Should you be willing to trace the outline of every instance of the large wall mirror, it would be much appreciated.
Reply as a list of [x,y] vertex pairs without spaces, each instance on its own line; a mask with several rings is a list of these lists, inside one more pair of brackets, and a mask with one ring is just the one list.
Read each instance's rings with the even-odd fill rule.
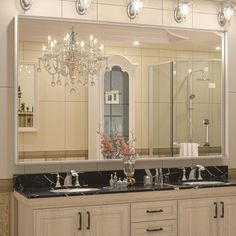
[[[191,30],[172,28],[155,28],[136,26],[74,21],[36,17],[18,16],[15,21],[16,48],[15,52],[16,66],[15,117],[17,121],[15,129],[17,144],[16,163],[28,163],[70,161],[87,161],[107,160],[100,152],[100,138],[97,131],[112,136],[114,132],[119,132],[124,138],[129,139],[131,132],[135,137],[135,146],[140,159],[161,158],[212,157],[224,155],[224,102],[224,96],[225,64],[224,60],[226,36],[224,32]],[[29,105],[24,106],[23,101],[19,99],[20,91]],[[72,53],[72,48],[81,50],[79,54]],[[69,62],[67,57],[74,58],[75,63]],[[22,120],[27,112],[27,120]],[[35,132],[29,132],[29,126]],[[37,113],[34,120],[32,113]]]

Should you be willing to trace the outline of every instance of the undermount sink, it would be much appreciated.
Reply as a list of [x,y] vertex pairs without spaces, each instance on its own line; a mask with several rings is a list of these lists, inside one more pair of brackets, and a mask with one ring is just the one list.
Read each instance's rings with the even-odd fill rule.
[[215,185],[226,184],[224,182],[218,181],[195,181],[191,182],[185,182],[182,184],[187,185],[193,186],[198,185]]
[[101,190],[97,188],[73,188],[71,189],[59,189],[49,190],[50,192],[55,193],[78,193],[91,192]]

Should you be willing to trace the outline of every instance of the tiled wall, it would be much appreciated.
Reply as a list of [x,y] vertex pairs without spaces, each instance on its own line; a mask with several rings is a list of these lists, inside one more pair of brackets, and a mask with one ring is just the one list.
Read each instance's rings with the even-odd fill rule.
[[9,236],[10,234],[10,227],[9,223],[10,213],[10,194],[8,193],[0,193],[0,236]]
[[[126,14],[126,0],[103,0],[93,1],[92,6],[84,16],[80,16],[76,13],[74,0],[67,1],[55,0],[35,0],[31,10],[25,14],[36,16],[34,15],[80,19],[90,19],[94,20],[116,22],[159,25],[164,26],[172,26],[192,28],[211,29],[219,29],[216,18],[217,10],[219,7],[219,3],[214,1],[199,0],[195,0],[193,6],[193,10],[186,22],[177,25],[174,21],[173,16],[173,10],[177,0],[145,0],[143,12],[134,20],[130,21]],[[12,20],[15,15],[24,13],[20,7],[19,1],[15,0],[9,0],[7,1],[1,1],[0,14],[0,37],[1,47],[0,70],[0,105],[1,109],[0,114],[0,178],[12,178],[13,173],[25,172],[63,170],[71,167],[71,165],[60,164],[51,166],[14,166],[14,160],[13,137],[13,58],[13,25]],[[235,107],[236,99],[236,84],[235,79],[236,69],[235,65],[236,55],[236,50],[235,46],[236,34],[235,19],[233,21],[229,31],[229,46],[230,48],[228,56],[230,60],[228,65],[229,69],[229,93],[227,93],[229,100],[229,114],[227,118],[229,122],[230,128],[227,136],[229,145],[229,163],[231,167],[236,167],[236,149],[234,144],[236,129],[235,119],[236,113]],[[101,163],[95,164],[86,163],[77,165],[72,167],[84,170],[107,168],[114,167],[114,164],[105,164]],[[183,162],[153,162],[161,165],[192,164],[192,161]],[[152,161],[148,162],[140,162],[140,165],[146,166],[153,165]],[[212,163],[212,161],[206,160],[205,163]],[[219,164],[220,161],[215,161]]]

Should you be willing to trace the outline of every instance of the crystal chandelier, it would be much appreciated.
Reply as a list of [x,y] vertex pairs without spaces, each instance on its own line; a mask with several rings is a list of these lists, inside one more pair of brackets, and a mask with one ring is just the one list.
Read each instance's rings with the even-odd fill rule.
[[56,40],[53,40],[49,35],[47,45],[43,45],[43,56],[39,58],[39,64],[38,71],[41,72],[41,64],[43,67],[52,77],[51,86],[62,85],[62,78],[66,79],[65,80],[65,86],[67,87],[71,86],[70,93],[76,92],[75,85],[78,84],[85,86],[90,82],[92,86],[95,85],[96,76],[101,67],[107,59],[104,55],[104,46],[102,45],[98,46],[98,40],[91,35],[90,38],[89,43],[85,43],[84,41],[78,41],[76,38],[76,34],[72,28],[71,32],[67,34],[63,41],[60,47]]

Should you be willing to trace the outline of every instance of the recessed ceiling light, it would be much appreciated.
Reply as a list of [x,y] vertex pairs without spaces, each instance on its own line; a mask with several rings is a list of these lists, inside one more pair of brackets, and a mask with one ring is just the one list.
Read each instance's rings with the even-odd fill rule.
[[133,44],[133,46],[139,46],[140,44],[140,42],[138,41],[134,41]]
[[215,50],[220,51],[221,49],[220,45],[219,47],[218,45],[215,49]]

